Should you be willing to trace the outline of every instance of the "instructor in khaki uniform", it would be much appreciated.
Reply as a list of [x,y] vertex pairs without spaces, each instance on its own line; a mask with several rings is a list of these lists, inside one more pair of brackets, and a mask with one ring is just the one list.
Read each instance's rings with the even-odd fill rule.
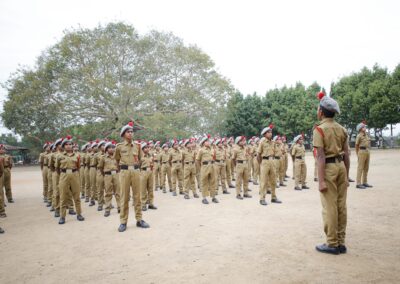
[[[306,185],[307,167],[305,161],[305,148],[303,144],[303,135],[299,135],[294,138],[294,145],[292,148],[291,153],[294,158],[295,158],[294,168],[295,184],[295,190],[309,189],[310,188]],[[302,185],[300,189],[300,184]]]
[[326,96],[322,92],[317,95],[320,100],[317,116],[320,122],[315,128],[313,132],[313,145],[317,150],[318,179],[320,195],[322,206],[322,213],[324,226],[324,230],[326,235],[326,244],[316,246],[316,250],[320,252],[333,254],[346,253],[347,249],[345,245],[346,228],[347,220],[347,209],[346,205],[348,181],[348,173],[350,165],[347,137],[347,130],[334,120],[335,115],[340,113],[339,104],[334,100]]
[[120,216],[120,225],[118,229],[119,232],[123,232],[126,230],[129,213],[129,206],[130,192],[132,189],[132,193],[137,227],[146,228],[150,227],[142,218],[141,202],[140,197],[140,165],[142,157],[142,153],[140,145],[132,141],[133,135],[133,122],[130,122],[122,128],[120,134],[124,141],[116,145],[115,158],[120,171],[120,186],[121,192],[120,205],[121,209]]
[[282,203],[277,197],[275,192],[276,186],[276,173],[274,161],[275,149],[275,144],[272,140],[272,132],[273,126],[272,124],[265,128],[260,132],[263,137],[260,141],[258,149],[258,161],[260,164],[260,188],[259,192],[260,198],[260,204],[265,206],[267,203],[265,200],[268,185],[272,186],[271,187],[271,203]]
[[369,168],[370,154],[370,138],[366,131],[366,126],[367,126],[365,122],[361,122],[361,123],[357,125],[356,129],[358,133],[355,144],[356,152],[358,158],[357,177],[357,183],[356,187],[360,189],[364,189],[368,187],[372,187],[367,181],[368,172]]

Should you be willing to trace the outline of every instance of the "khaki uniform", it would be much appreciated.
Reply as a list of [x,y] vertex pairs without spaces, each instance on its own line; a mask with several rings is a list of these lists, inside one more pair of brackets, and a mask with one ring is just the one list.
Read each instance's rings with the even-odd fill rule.
[[276,177],[277,181],[279,177],[279,183],[282,184],[284,179],[284,170],[283,153],[283,149],[282,144],[280,144],[276,143],[275,152],[275,163]]
[[48,170],[49,172],[48,164],[48,160],[47,158],[45,159],[47,152],[44,152],[39,155],[39,161],[42,166],[43,166],[42,171],[43,189],[43,197],[46,201],[47,200],[48,190]]
[[141,191],[141,202],[142,206],[145,206],[146,204],[150,205],[154,205],[154,187],[153,164],[153,157],[150,153],[148,154],[143,154],[141,165],[140,181]]
[[210,196],[214,198],[216,194],[215,189],[215,170],[213,166],[214,160],[214,156],[213,158],[214,153],[212,148],[203,146],[199,150],[196,156],[196,160],[200,163],[200,185],[202,193],[203,198]]
[[232,154],[231,147],[227,146],[224,146],[226,155],[226,178],[228,185],[229,186],[233,186],[232,183]]
[[97,165],[96,184],[96,194],[98,202],[98,204],[100,207],[104,205],[104,187],[105,189],[104,180],[104,176],[103,176],[99,167],[100,163],[105,163],[102,161],[104,158],[104,153],[100,151],[97,154]]
[[3,192],[4,182],[4,165],[3,163],[4,161],[0,159],[0,217],[1,215],[5,216],[4,196],[4,190]]
[[361,132],[357,135],[356,140],[356,146],[359,146],[358,157],[357,177],[356,179],[357,185],[363,184],[367,184],[368,183],[368,179],[367,179],[369,167],[370,157],[370,138],[367,133],[361,133]]
[[49,153],[45,153],[43,157],[43,169],[45,168],[45,164],[47,169],[46,171],[45,169],[46,174],[47,192],[46,198],[48,202],[52,204],[53,200],[54,191],[54,187],[52,183],[52,175],[51,166],[53,155],[55,153],[50,152]]
[[91,153],[88,152],[84,157],[85,165],[84,176],[85,174],[85,202],[88,202],[91,194],[91,190],[90,175],[90,169],[91,169],[90,165],[90,161]]
[[96,187],[97,183],[96,185],[97,169],[96,171],[97,165],[97,153],[92,152],[89,156],[90,160],[89,165],[90,163],[90,173],[89,171],[90,177],[90,198],[91,202],[95,201],[97,198],[96,191],[97,191]]
[[[61,204],[61,191],[59,183],[60,183],[60,175],[58,172],[60,164],[59,162],[60,156],[64,153],[62,152],[53,152],[49,158],[50,160],[50,168],[53,169],[50,173],[51,177],[52,189],[53,194],[52,195],[52,207],[58,212],[60,212]],[[68,207],[72,209],[73,203],[72,199],[72,195],[70,191],[66,191],[67,199],[67,203]]]
[[66,210],[70,205],[70,196],[72,196],[77,214],[81,215],[80,187],[79,180],[79,172],[80,158],[79,154],[75,153],[69,153],[65,152],[63,153],[59,153],[56,162],[56,168],[58,168],[60,172],[59,191],[60,189],[60,214],[63,219],[66,215]]
[[[231,172],[232,180],[235,181],[236,172],[235,171],[235,165],[233,159],[231,159]],[[234,146],[230,145],[227,147],[230,147],[231,154],[231,158],[233,156],[233,152]]]
[[276,172],[274,160],[275,150],[275,145],[274,141],[265,138],[261,138],[258,148],[258,153],[261,157],[260,174],[260,191],[259,189],[260,200],[265,200],[266,195],[268,186],[271,186],[271,200],[277,199],[276,193],[275,188],[276,190]]
[[171,149],[169,150],[170,156],[171,169],[172,183],[172,191],[176,193],[176,188],[178,182],[179,188],[179,192],[183,194],[183,187],[182,180],[183,176],[182,159],[182,154],[180,150]]
[[197,192],[195,182],[196,173],[195,158],[195,150],[185,149],[182,152],[182,160],[184,164],[184,191],[186,195],[190,195],[189,194],[190,189],[192,191],[194,195],[198,193]]
[[80,159],[80,169],[79,173],[80,181],[80,186],[81,196],[84,197],[85,195],[85,169],[86,153],[82,152],[83,153],[80,153],[81,158]]
[[305,161],[305,149],[304,145],[301,145],[297,143],[293,146],[291,154],[295,157],[295,173],[294,171],[295,179],[295,186],[298,187],[300,183],[302,186],[306,186],[306,181],[307,169]]
[[251,161],[252,165],[253,173],[252,171],[252,176],[253,182],[254,184],[258,183],[260,172],[260,166],[257,159],[257,145],[254,145],[251,154],[252,152],[252,157],[250,161]]
[[[196,173],[197,188],[200,190],[200,186],[201,182],[200,177],[201,167],[200,163],[195,163]],[[196,145],[195,153],[195,157],[197,157],[197,154],[201,148],[199,145]]]
[[157,151],[156,149],[153,153],[154,163],[153,171],[154,173],[154,183],[156,190],[159,188],[160,188],[161,180],[161,165],[160,160],[161,162],[161,157],[162,151]]
[[242,184],[243,184],[243,188],[244,194],[248,194],[249,173],[248,158],[246,146],[242,147],[243,146],[236,146],[233,150],[233,154],[232,159],[235,161],[236,165],[236,194],[239,196],[242,188]]
[[107,212],[111,211],[112,205],[112,198],[114,194],[118,210],[120,210],[120,193],[119,176],[117,163],[114,157],[109,155],[110,154],[105,154],[104,158],[100,160],[99,169],[103,172],[104,176],[105,192],[105,211]]
[[[327,244],[332,247],[345,244],[345,240],[347,219],[347,208],[346,204],[347,194],[347,174],[345,165],[341,158],[344,152],[344,146],[347,141],[347,131],[339,124],[331,118],[324,118],[317,127],[321,130],[314,129],[313,138],[313,145],[317,148],[323,148],[325,153],[326,158],[333,158],[333,162],[325,164],[325,181],[328,191],[320,193],[321,201],[323,207],[322,212],[325,233],[327,238]],[[336,157],[340,157],[338,160]]]
[[171,191],[172,191],[171,174],[171,169],[169,161],[170,159],[170,153],[163,150],[161,156],[160,163],[161,161],[161,188],[164,190],[166,190],[165,180],[167,175],[169,189]]
[[132,142],[125,141],[116,145],[115,157],[120,168],[120,174],[119,172],[121,193],[120,206],[121,209],[120,214],[120,224],[127,224],[129,213],[129,209],[130,191],[132,190],[133,201],[134,205],[135,215],[137,221],[142,220],[142,215],[140,195],[140,161],[141,163],[143,153],[139,144],[132,143]]
[[288,156],[289,148],[287,143],[283,143],[283,156],[284,168],[283,166],[284,174],[284,179],[287,175],[288,163]]
[[219,182],[220,182],[223,192],[227,192],[226,177],[226,151],[224,147],[221,147],[221,148],[217,146],[215,150],[215,159],[214,168],[216,173],[215,182],[215,186],[216,192],[218,192],[218,188]]

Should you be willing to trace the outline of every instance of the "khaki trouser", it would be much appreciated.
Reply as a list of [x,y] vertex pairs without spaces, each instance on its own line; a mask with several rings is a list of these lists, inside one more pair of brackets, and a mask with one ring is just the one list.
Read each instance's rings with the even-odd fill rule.
[[292,160],[293,175],[292,177],[294,178],[295,176],[295,156],[291,156]]
[[195,184],[196,170],[196,168],[193,161],[191,164],[185,164],[184,171],[184,191],[186,195],[190,195],[189,194],[190,189],[195,195],[197,192]]
[[86,167],[84,172],[85,178],[85,196],[88,200],[90,197],[91,188],[90,179],[90,167]]
[[81,195],[84,195],[85,193],[85,168],[82,166],[80,169],[79,173],[80,181],[80,189]]
[[3,189],[4,183],[4,173],[0,178],[0,214],[5,214],[4,199],[4,193]]
[[210,163],[206,165],[201,165],[200,175],[201,187],[202,194],[203,198],[210,196],[214,198],[216,193],[215,190],[215,171],[213,166],[214,165]]
[[120,195],[121,193],[120,206],[121,209],[120,214],[120,224],[127,224],[128,220],[129,212],[129,208],[130,192],[132,189],[133,204],[134,202],[135,217],[137,221],[142,220],[142,215],[140,195],[140,174],[139,170],[121,170],[119,174],[120,182],[120,190],[121,188]]
[[143,207],[145,204],[154,205],[154,187],[153,183],[154,179],[153,173],[150,169],[145,171],[141,171],[140,176],[141,197],[141,203]]
[[283,183],[283,179],[281,179],[281,156],[279,159],[275,159],[274,161],[275,165],[276,179],[277,181],[279,178],[279,182],[282,183]]
[[236,175],[235,170],[235,166],[233,160],[231,160],[231,172],[232,180],[234,180]]
[[42,172],[43,188],[43,197],[47,199],[48,185],[48,172],[49,170],[47,166],[43,166]]
[[215,162],[214,164],[215,174],[215,186],[216,192],[218,192],[219,184],[219,180],[221,184],[221,186],[223,191],[226,191],[227,187],[226,186],[226,166],[225,162],[221,162],[219,163]]
[[248,170],[248,179],[251,180],[252,180],[253,172],[253,167],[252,162],[248,162],[252,160],[251,156],[250,158],[249,156],[247,164]]
[[166,175],[168,180],[169,189],[172,190],[171,175],[171,169],[169,163],[163,163],[161,167],[161,187],[162,189],[166,189],[166,184],[165,186],[166,180]]
[[285,178],[287,174],[288,164],[288,155],[286,152],[283,156],[284,166],[284,178]]
[[179,192],[182,193],[183,191],[183,186],[182,181],[183,175],[183,171],[181,162],[179,161],[180,162],[172,163],[171,175],[172,177],[172,191],[175,192],[176,192],[176,187],[178,182],[179,188]]
[[327,191],[320,194],[322,206],[322,214],[324,226],[324,230],[326,235],[328,245],[334,247],[345,244],[345,240],[347,219],[347,209],[346,205],[347,191],[347,174],[344,162],[338,162],[334,163],[328,163],[325,167],[325,182],[327,187]]
[[97,170],[96,179],[96,196],[98,201],[98,205],[104,205],[104,179],[103,175],[102,175],[100,170]]
[[97,198],[96,193],[96,177],[97,171],[95,167],[90,167],[90,200],[93,201]]
[[105,192],[105,211],[110,211],[112,206],[112,196],[114,195],[118,209],[120,209],[120,190],[119,179],[119,175],[120,174],[116,173],[114,174],[106,175],[104,176]]
[[197,188],[198,187],[200,190],[201,182],[200,177],[201,167],[198,163],[195,163],[196,173]]
[[[53,176],[53,172],[49,169],[48,168],[47,175],[47,182],[48,186],[47,195],[47,201],[51,203],[54,201],[54,197],[53,199],[54,193]],[[58,180],[57,183],[58,185]],[[54,206],[53,207],[54,209]]]
[[303,159],[297,159],[296,157],[295,162],[295,186],[299,186],[300,183],[303,187],[304,186],[306,185],[306,181],[307,169],[305,162]]
[[267,160],[263,159],[260,166],[260,191],[259,189],[260,200],[264,200],[266,195],[268,185],[269,186],[271,186],[271,199],[276,199],[276,190],[275,192],[276,186],[276,173],[275,169],[274,160]]
[[235,172],[236,170],[236,194],[239,196],[243,185],[243,190],[244,194],[247,194],[248,193],[249,173],[249,169],[248,162],[243,162],[245,163],[238,163],[237,162]]
[[226,162],[226,177],[228,185],[229,186],[233,185],[232,184],[232,161],[231,159],[227,159]]
[[257,157],[253,157],[252,161],[253,165],[253,182],[258,182],[260,173],[260,166],[258,162]]
[[154,184],[156,188],[158,188],[160,187],[161,179],[161,166],[159,162],[155,162],[154,165]]
[[358,159],[357,176],[357,180],[356,178],[357,185],[361,184],[365,184],[369,182],[367,182],[368,170],[369,170],[370,152],[367,150],[359,150],[358,155]]
[[60,208],[60,199],[59,180],[59,173],[58,175],[57,171],[51,172],[50,170],[51,175],[52,189],[53,194],[52,195],[52,206],[55,210],[59,210]]
[[11,172],[10,168],[6,167],[8,168],[4,168],[4,183],[5,193],[8,201],[12,200],[13,199],[12,197],[11,180]]
[[60,194],[60,215],[65,218],[66,214],[66,210],[68,207],[71,208],[71,196],[72,196],[75,207],[76,212],[79,216],[81,213],[80,188],[79,181],[79,175],[77,171],[73,173],[61,173],[60,176],[59,186]]

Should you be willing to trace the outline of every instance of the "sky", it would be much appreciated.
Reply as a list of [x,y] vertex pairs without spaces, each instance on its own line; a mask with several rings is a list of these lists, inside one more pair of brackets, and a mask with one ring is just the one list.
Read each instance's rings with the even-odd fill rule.
[[[376,63],[392,71],[396,65],[400,63],[400,1],[378,0],[373,1],[337,0],[297,0],[263,1],[249,0],[245,1],[205,0],[200,1],[180,0],[159,1],[115,0],[111,1],[99,0],[36,0],[0,0],[0,82],[4,82],[21,66],[33,67],[36,59],[44,49],[58,42],[62,37],[65,30],[79,27],[92,28],[98,25],[116,21],[122,21],[135,27],[141,35],[153,29],[170,32],[183,39],[186,44],[195,44],[212,58],[218,71],[230,80],[234,87],[245,94],[257,93],[263,96],[268,89],[292,85],[299,81],[307,86],[316,81],[328,90],[331,82],[359,70],[364,66],[371,67]],[[0,89],[0,107],[5,98],[6,90]]]

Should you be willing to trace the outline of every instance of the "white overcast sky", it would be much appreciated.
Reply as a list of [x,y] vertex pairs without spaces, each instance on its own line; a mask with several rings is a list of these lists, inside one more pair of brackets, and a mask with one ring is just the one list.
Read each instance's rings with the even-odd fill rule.
[[[196,44],[213,59],[220,73],[229,78],[234,86],[244,94],[256,92],[263,95],[269,89],[285,85],[292,85],[299,81],[307,85],[316,81],[328,89],[331,82],[364,66],[371,67],[376,63],[392,71],[396,65],[400,63],[400,1],[379,0],[347,1],[340,0],[326,1],[322,0],[228,1],[209,0],[195,1],[186,0],[152,1],[120,0],[106,1],[70,0],[66,1],[46,0],[0,0],[0,82],[4,82],[20,65],[33,66],[38,55],[46,48],[56,43],[63,35],[64,30],[80,26],[90,28],[113,21],[123,21],[134,26],[142,35],[152,29],[171,32],[180,37],[188,44]],[[0,89],[0,101],[4,101],[5,91]]]

